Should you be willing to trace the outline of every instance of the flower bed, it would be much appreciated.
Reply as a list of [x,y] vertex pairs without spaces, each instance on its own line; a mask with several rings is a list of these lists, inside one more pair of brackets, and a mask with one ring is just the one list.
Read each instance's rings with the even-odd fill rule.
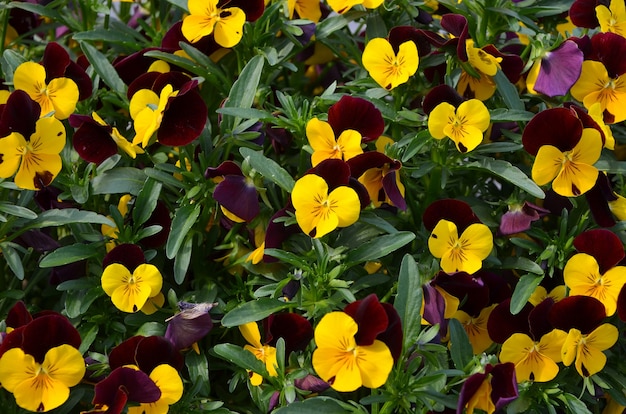
[[573,1],[522,0],[428,1],[392,0],[183,0],[120,2],[75,1],[6,1],[1,9],[4,43],[0,60],[0,250],[2,257],[0,304],[0,405],[4,412],[107,413],[463,413],[622,413],[626,407],[626,288],[626,202],[624,198],[626,91],[626,12],[623,0]]

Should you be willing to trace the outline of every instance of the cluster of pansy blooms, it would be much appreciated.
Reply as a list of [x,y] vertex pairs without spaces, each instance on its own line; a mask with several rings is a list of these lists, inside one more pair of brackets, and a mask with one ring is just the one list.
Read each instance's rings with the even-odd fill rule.
[[0,95],[0,251],[6,260],[1,277],[7,291],[0,295],[0,403],[36,412],[60,409],[85,413],[264,412],[296,413],[320,408],[336,412],[585,412],[620,413],[626,410],[624,328],[626,321],[626,204],[623,179],[626,108],[626,8],[623,0],[528,1],[260,0],[190,0],[186,2],[121,2],[105,10],[16,2],[3,11],[5,41],[1,63],[5,87]]

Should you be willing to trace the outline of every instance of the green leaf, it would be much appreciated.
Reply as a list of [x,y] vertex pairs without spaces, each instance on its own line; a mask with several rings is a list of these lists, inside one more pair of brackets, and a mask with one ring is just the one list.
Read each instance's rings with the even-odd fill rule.
[[253,119],[270,120],[274,118],[269,112],[253,108],[237,108],[223,107],[215,110],[215,112],[225,115],[242,118],[243,119]]
[[[264,65],[265,60],[261,55],[257,55],[250,60],[243,69],[237,80],[233,84],[228,97],[224,105],[225,108],[250,108],[254,102]],[[227,131],[232,131],[239,123],[241,119],[228,115],[224,115],[222,123],[222,130]]]
[[503,260],[502,268],[507,269],[514,269],[521,270],[539,275],[543,275],[544,271],[541,266],[531,260],[524,257],[508,257]]
[[19,280],[23,280],[25,276],[21,258],[16,250],[7,243],[0,243],[0,252],[4,257],[8,265],[11,270]]
[[346,256],[346,263],[352,265],[368,261],[374,260],[387,255],[395,251],[409,243],[415,238],[415,234],[413,232],[405,231],[401,231],[393,234],[383,235],[363,244],[355,249],[348,252]]
[[126,25],[117,23],[116,21],[110,21],[110,29],[98,28],[89,31],[79,32],[73,35],[73,40],[78,41],[90,41],[103,42],[123,45],[136,50],[138,44],[142,44],[145,40],[139,33],[131,29]]
[[524,104],[520,98],[518,92],[516,88],[508,79],[502,70],[498,70],[496,74],[493,78],[496,84],[498,93],[501,95],[504,101],[508,108],[521,111],[525,110]]
[[490,111],[490,116],[491,122],[526,122],[530,121],[535,114],[532,112],[527,111],[523,109],[515,109],[497,108]]
[[233,309],[224,316],[221,321],[222,326],[227,327],[234,327],[247,323],[261,320],[274,313],[291,306],[291,304],[274,299],[268,298],[261,298],[256,300],[244,303]]
[[536,288],[543,279],[543,275],[527,274],[520,277],[512,296],[510,304],[510,312],[515,315],[521,311]]
[[102,174],[97,176],[92,180],[93,194],[127,194],[138,195],[145,183],[147,176],[142,170],[131,167],[119,167],[107,171]]
[[461,324],[457,319],[451,318],[448,325],[448,329],[450,336],[450,351],[451,357],[457,369],[463,370],[471,360],[473,356],[473,351],[467,333]]
[[200,205],[188,205],[182,207],[177,210],[171,224],[172,231],[170,233],[166,245],[166,255],[169,259],[173,259],[178,252],[187,234],[196,221],[200,213]]
[[394,306],[398,313],[402,322],[405,350],[412,344],[414,344],[419,334],[421,326],[421,315],[420,311],[423,297],[419,272],[415,259],[407,253],[403,258],[400,268],[398,279],[397,295],[394,301]]
[[32,220],[33,219],[37,218],[37,214],[28,208],[9,203],[5,202],[0,202],[0,211],[14,216]]
[[262,362],[255,357],[253,353],[238,346],[227,343],[217,344],[212,350],[212,351],[221,358],[230,362],[244,369],[253,371],[265,377],[269,376],[267,370]]
[[95,71],[110,88],[122,96],[126,96],[126,86],[115,69],[103,54],[90,44],[84,41],[79,43],[82,50]]
[[209,367],[206,355],[202,352],[199,354],[195,352],[187,352],[185,355],[185,365],[186,365],[190,380],[202,395],[208,395],[210,391],[209,372]]
[[187,237],[184,243],[177,253],[175,257],[174,264],[174,279],[177,284],[181,285],[185,279],[190,262],[193,248],[193,237]]
[[584,402],[579,399],[574,395],[567,393],[563,393],[562,398],[566,405],[569,412],[576,414],[592,414],[592,411],[589,410]]
[[304,269],[309,269],[308,263],[305,258],[300,255],[295,254],[287,251],[278,249],[269,248],[264,250],[264,254],[278,259],[282,262],[288,263],[296,267]]
[[14,50],[8,49],[3,52],[2,57],[1,65],[4,76],[6,82],[13,82],[13,74],[18,66],[26,61],[25,57]]
[[346,26],[350,22],[342,15],[337,15],[335,16],[329,17],[322,20],[316,27],[315,35],[317,40],[321,40],[327,37]]
[[157,204],[158,199],[160,195],[162,183],[148,177],[142,189],[140,190],[136,199],[132,214],[133,216],[133,225],[137,227],[142,225],[149,219]]
[[246,159],[250,166],[260,173],[264,177],[273,182],[284,190],[289,193],[291,192],[295,183],[291,175],[273,160],[266,157],[260,151],[256,151],[243,147],[240,150],[241,155]]
[[67,209],[55,209],[47,210],[39,214],[37,218],[31,221],[27,222],[26,228],[30,229],[37,228],[41,228],[58,226],[75,223],[80,223],[103,224],[111,226],[116,226],[110,219],[106,217],[91,211],[85,211],[72,208]]
[[43,257],[39,264],[40,268],[48,268],[76,262],[85,259],[96,256],[99,252],[101,245],[77,243],[72,245],[60,247],[49,253]]
[[330,397],[320,396],[316,396],[300,401],[296,401],[286,406],[273,411],[273,414],[343,414],[354,412],[359,412],[356,407],[348,405]]
[[469,163],[464,165],[463,168],[467,168],[484,171],[494,174],[515,185],[529,194],[535,197],[542,199],[545,197],[543,190],[518,168],[507,161],[494,159],[489,157],[474,155],[475,161]]

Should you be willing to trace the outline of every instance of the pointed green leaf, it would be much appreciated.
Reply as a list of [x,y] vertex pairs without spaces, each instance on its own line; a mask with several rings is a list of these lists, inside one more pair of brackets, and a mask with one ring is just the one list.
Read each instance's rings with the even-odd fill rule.
[[174,279],[177,284],[180,285],[182,284],[186,276],[189,265],[191,261],[191,257],[193,248],[193,237],[187,237],[184,243],[177,253],[175,257],[174,264]]
[[402,322],[402,326],[404,338],[405,349],[416,341],[420,331],[421,325],[421,313],[420,313],[423,296],[419,271],[415,259],[407,253],[403,258],[400,268],[398,280],[397,294],[394,302],[394,306],[398,313]]
[[93,194],[127,194],[138,195],[142,189],[146,180],[146,174],[141,170],[131,167],[120,167],[105,171],[103,174],[97,176],[92,180]]
[[31,210],[25,207],[19,206],[11,203],[5,202],[0,202],[0,212],[3,212],[13,216],[28,219],[33,219],[37,218],[37,214]]
[[120,95],[125,96],[126,94],[126,86],[115,69],[103,54],[90,44],[83,41],[84,42],[79,42],[80,46],[88,60],[96,72],[109,87]]
[[[263,69],[265,60],[261,55],[257,55],[250,60],[243,69],[237,80],[234,82],[224,106],[230,108],[249,108],[253,105],[259,83]],[[232,131],[240,121],[239,117],[235,117],[228,115],[223,116],[222,129],[225,131]]]
[[464,165],[463,168],[467,168],[484,171],[494,174],[515,185],[529,194],[538,198],[544,199],[545,194],[540,187],[518,168],[507,161],[494,159],[489,157],[474,155],[475,161],[469,163]]
[[253,353],[238,346],[227,343],[223,343],[215,346],[212,350],[214,353],[223,359],[228,361],[242,368],[253,371],[266,377],[270,375],[269,374],[263,363],[255,357]]
[[196,221],[200,213],[200,205],[187,205],[178,209],[173,219],[171,227],[174,230],[170,232],[166,245],[166,254],[169,259],[173,259],[178,252],[187,234]]
[[543,274],[539,275],[533,274],[526,274],[519,278],[512,296],[510,304],[510,312],[515,315],[521,311],[536,288],[543,279]]
[[402,231],[393,234],[383,235],[363,244],[355,249],[348,252],[346,256],[346,263],[352,265],[368,261],[374,260],[387,255],[401,248],[416,238],[414,232]]
[[295,182],[291,175],[276,162],[264,156],[262,152],[253,150],[248,148],[242,147],[240,150],[241,155],[247,160],[251,167],[261,174],[264,177],[273,182],[284,190],[289,193],[292,191]]
[[462,370],[471,360],[473,356],[473,351],[467,333],[461,324],[457,319],[451,318],[448,325],[448,329],[450,336],[450,354],[456,368]]
[[93,244],[88,244],[78,243],[72,245],[60,247],[43,257],[39,264],[40,268],[48,268],[76,262],[85,259],[96,256],[102,246],[100,246]]
[[244,303],[238,306],[226,314],[222,319],[221,324],[225,327],[233,327],[245,324],[246,323],[261,320],[274,313],[291,306],[291,304],[274,299],[268,298],[261,298],[253,301]]
[[58,226],[75,223],[80,223],[103,224],[111,226],[116,226],[110,219],[106,217],[91,211],[85,211],[72,208],[67,209],[55,209],[47,210],[39,214],[37,218],[31,221],[28,221],[24,229],[42,228]]
[[157,204],[158,199],[160,195],[162,184],[154,179],[148,178],[145,182],[136,199],[132,214],[133,214],[133,225],[139,227],[149,219]]
[[17,251],[8,243],[0,243],[0,252],[5,259],[9,267],[14,274],[19,280],[23,280],[25,276],[21,258]]

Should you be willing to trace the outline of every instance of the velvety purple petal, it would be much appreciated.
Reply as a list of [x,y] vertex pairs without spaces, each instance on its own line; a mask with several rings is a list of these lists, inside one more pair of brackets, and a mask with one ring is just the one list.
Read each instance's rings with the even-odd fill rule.
[[510,299],[507,299],[494,308],[489,317],[487,325],[489,336],[494,342],[502,344],[514,333],[524,333],[530,336],[530,329],[528,321],[529,315],[533,307],[530,303],[527,303],[518,314],[514,315],[510,312]]
[[41,109],[39,104],[31,99],[27,93],[21,90],[15,90],[10,95],[7,102],[3,107],[2,113],[0,117],[0,137],[4,137],[14,132],[20,133],[24,138],[29,139],[35,131],[35,123],[39,118],[41,113]]
[[156,72],[148,72],[140,75],[132,80],[128,87],[127,92],[127,96],[129,100],[133,98],[131,97],[138,91],[144,89],[153,90],[153,86],[156,80],[162,73]]
[[294,385],[301,390],[310,391],[314,393],[319,393],[324,391],[330,387],[330,384],[313,375],[308,374],[303,378],[298,378],[294,380]]
[[[181,29],[182,25],[182,21],[178,21],[172,25],[163,38],[160,45],[167,50],[175,51],[180,49],[179,43],[182,42],[191,45],[191,44],[183,35]],[[192,46],[206,55],[209,56],[218,50],[222,48],[215,40],[213,36],[205,36]]]
[[[292,235],[300,233],[300,228],[296,223],[286,226],[283,221],[275,221],[278,219],[292,216],[296,212],[291,205],[278,211],[270,218],[265,236],[265,249],[280,248],[283,242]],[[271,263],[279,261],[275,257],[264,255],[263,260],[266,263]],[[299,281],[292,281],[293,283],[297,282],[297,286],[299,289]]]
[[71,61],[65,71],[65,77],[72,79],[77,85],[79,90],[79,101],[89,98],[92,94],[93,90],[93,84],[91,79],[85,70],[76,62]]
[[168,322],[165,334],[165,338],[171,342],[176,350],[180,350],[188,348],[200,340],[209,333],[213,326],[212,318],[208,311],[213,307],[213,303],[202,303],[200,304],[193,304],[194,307],[185,309],[172,317]]
[[388,318],[385,310],[375,294],[371,294],[361,300],[358,300],[349,304],[344,308],[344,312],[351,316],[356,322],[358,326],[357,334],[355,335],[356,343],[364,346],[372,344],[378,335],[386,330],[388,326]]
[[163,228],[157,233],[148,237],[143,238],[139,242],[145,249],[158,248],[164,245],[168,238],[171,230],[171,223],[172,221],[169,208],[167,206],[162,200],[158,200],[156,206],[148,220],[143,225],[143,227],[148,227],[154,225],[158,225]]
[[432,325],[440,324],[440,328],[436,338],[434,339],[438,339],[446,335],[448,322],[445,318],[445,299],[433,285],[428,283],[423,286],[423,301],[424,305],[423,318]]
[[544,110],[536,114],[527,124],[522,136],[522,143],[526,151],[532,155],[536,155],[540,147],[544,145],[550,145],[554,146],[562,151],[568,151],[573,149],[581,138],[583,127],[582,123],[572,110],[558,107]]
[[598,263],[600,268],[600,273],[603,274],[608,270],[616,265],[623,260],[625,256],[624,248],[620,239],[616,234],[609,230],[605,229],[592,229],[579,234],[574,240],[574,245],[579,252],[588,254],[594,257]]
[[121,390],[124,393],[127,401],[139,403],[148,403],[157,401],[161,396],[161,392],[159,388],[151,378],[144,372],[128,367],[117,367],[106,378],[95,385],[95,395],[92,403],[98,405],[103,404],[109,406],[118,406],[120,398],[125,398],[119,394]]
[[349,129],[358,131],[362,136],[362,142],[368,142],[373,141],[382,135],[384,128],[384,122],[381,112],[370,102],[362,98],[343,95],[340,100],[329,108],[328,115],[328,121],[337,137],[344,131]]
[[620,291],[617,302],[617,312],[619,319],[625,322],[626,322],[626,285],[624,285]]
[[368,192],[365,186],[361,183],[354,177],[349,178],[348,186],[354,190],[357,194],[360,202],[361,209],[364,209],[370,205],[371,200]]
[[235,215],[248,222],[255,218],[260,213],[260,208],[257,191],[253,183],[249,182],[247,178],[242,176],[228,175],[216,187],[213,194],[214,199]]
[[504,53],[505,49],[499,50],[493,45],[488,45],[483,48],[484,51],[497,58],[502,58],[500,65],[502,71],[510,82],[514,84],[520,79],[525,63],[519,55],[514,53]]
[[84,122],[81,126],[74,134],[72,138],[73,146],[81,158],[88,162],[99,164],[110,157],[118,153],[117,145],[110,134],[110,127],[100,125],[94,122]]
[[573,110],[580,120],[582,122],[583,128],[594,128],[600,133],[602,140],[603,146],[606,141],[606,137],[604,132],[597,122],[589,115],[585,109],[573,103],[568,102],[563,104],[567,109]]
[[237,7],[243,10],[245,14],[247,21],[252,22],[256,21],[263,13],[265,8],[265,4],[264,0],[220,0],[217,6],[219,8],[233,7]]
[[112,369],[126,365],[137,365],[140,369],[146,373],[150,373],[155,367],[161,364],[169,364],[178,370],[182,368],[183,362],[183,358],[179,351],[175,349],[171,342],[163,337],[157,336],[153,336],[145,337],[140,335],[131,337],[112,349],[109,355],[109,363]]
[[496,410],[500,410],[507,404],[518,398],[518,386],[515,371],[515,364],[511,362],[496,364],[491,371],[491,388],[492,386],[491,399],[495,406]]
[[294,313],[279,313],[271,315],[263,321],[264,325],[264,330],[266,334],[266,340],[269,345],[275,346],[278,339],[283,338],[285,342],[285,352],[287,357],[291,352],[304,350],[308,345],[313,337],[313,329],[310,322],[302,316]]
[[[156,59],[154,58],[145,56],[145,53],[151,51],[161,49],[154,47],[149,47],[116,60],[113,65],[118,74],[125,84],[129,85],[136,79],[147,72],[150,66]],[[171,48],[173,50],[179,49],[178,42],[175,47]],[[169,50],[161,50],[165,52]]]
[[[465,411],[465,407],[483,383],[487,378],[488,372],[483,373],[476,373],[468,377],[463,384],[459,396],[456,414],[463,414]],[[492,366],[488,365],[490,371]]]
[[399,209],[404,211],[407,207],[406,202],[397,184],[397,171],[390,171],[384,176],[382,181],[383,185],[383,189],[385,193],[392,203]]
[[59,44],[55,42],[49,42],[46,46],[44,53],[42,64],[45,68],[46,72],[46,83],[55,78],[64,77],[66,69],[70,62],[70,57],[68,52]]
[[34,230],[29,230],[23,233],[16,241],[21,245],[32,248],[35,251],[39,253],[44,253],[49,252],[55,250],[61,246],[58,241],[42,231],[33,229]]
[[104,257],[102,265],[103,269],[113,263],[123,264],[131,273],[140,265],[146,263],[144,252],[139,246],[134,244],[125,243],[116,246]]
[[[178,96],[185,94],[191,89],[197,87],[197,80],[190,80],[189,75],[179,71],[170,71],[163,73],[159,73],[154,82],[151,89],[158,95],[165,86],[172,85],[173,89],[179,91]],[[188,109],[193,108],[191,105]]]
[[544,334],[551,332],[554,328],[550,322],[548,317],[550,310],[554,303],[553,299],[549,297],[545,299],[531,310],[528,317],[531,336],[535,341],[539,341]]
[[456,224],[459,235],[470,225],[476,223],[480,223],[480,221],[474,213],[469,205],[463,201],[452,199],[440,199],[430,204],[424,212],[422,219],[425,227],[429,232],[433,230],[439,221],[443,219],[450,221]]
[[614,226],[616,223],[612,212],[607,201],[613,201],[617,199],[611,187],[609,180],[605,174],[599,174],[596,183],[593,188],[584,194],[592,217],[596,224],[606,228]]
[[458,39],[456,50],[458,58],[463,62],[469,61],[466,49],[466,41],[468,37],[468,31],[469,29],[467,19],[465,16],[458,14],[445,14],[441,20],[441,26],[447,31]]
[[157,132],[158,141],[163,145],[174,146],[183,146],[188,144],[200,136],[207,121],[208,110],[204,101],[200,95],[196,90],[191,90],[184,94],[180,94],[174,98],[170,98],[167,108],[164,112],[162,122]]
[[474,278],[479,280],[488,288],[489,294],[489,298],[487,306],[496,303],[500,303],[505,300],[510,298],[512,294],[511,287],[504,276],[493,272],[481,269],[472,275]]
[[567,332],[572,328],[576,328],[584,334],[588,334],[601,324],[606,316],[605,306],[599,300],[589,296],[571,296],[563,299],[553,305],[550,310],[549,315],[549,320],[555,328],[561,329]]
[[231,161],[226,161],[221,163],[218,167],[210,167],[206,169],[205,174],[205,178],[212,178],[229,175],[234,175],[243,176],[241,168],[235,163]]
[[412,41],[416,44],[418,51],[418,56],[422,57],[428,55],[431,51],[430,35],[427,34],[425,30],[419,29],[412,26],[395,26],[390,29],[388,39],[390,43],[396,52],[401,44],[407,41]]
[[[50,313],[42,316],[37,316],[29,323],[23,326],[23,330],[21,333],[23,343],[18,345],[25,353],[33,356],[37,362],[42,363],[44,359],[46,352],[52,348],[64,344],[68,344],[78,349],[81,343],[81,339],[79,333],[66,317],[56,313]],[[12,331],[5,339],[0,347],[0,355],[14,346],[5,348],[5,344],[15,331]]]
[[549,213],[549,211],[541,207],[534,205],[531,203],[526,202],[522,205],[509,210],[502,216],[499,228],[500,233],[504,235],[508,235],[525,231],[530,229],[531,223],[538,220],[543,216]]
[[342,160],[336,159],[326,159],[307,171],[307,174],[315,174],[323,178],[328,185],[330,191],[340,186],[345,186],[349,184],[351,173],[351,171],[348,163]]
[[464,100],[462,96],[453,88],[450,85],[442,84],[431,89],[426,95],[423,100],[422,107],[425,113],[428,114],[439,104],[445,102],[449,103],[455,107],[458,107]]
[[597,4],[597,0],[575,0],[572,4],[569,11],[569,16],[573,24],[579,27],[593,29],[599,26],[599,22],[596,15],[595,8]]
[[582,70],[583,54],[574,42],[566,40],[556,49],[547,53],[542,59],[539,73],[536,82],[534,86],[534,90],[550,97],[566,95],[571,87],[578,79]]
[[381,303],[387,315],[388,321],[388,325],[386,330],[378,335],[377,338],[386,344],[390,350],[391,354],[395,361],[397,361],[401,355],[403,343],[403,336],[402,323],[399,315],[396,309],[390,303]]
[[590,59],[599,61],[603,63],[607,70],[609,77],[616,78],[626,72],[626,61],[622,58],[626,53],[626,38],[620,35],[609,32],[604,33],[598,33],[591,37],[592,53]]
[[87,275],[87,267],[88,263],[87,260],[81,260],[75,262],[53,267],[50,273],[48,278],[50,285],[55,286],[55,287],[62,283],[66,281],[79,279]]
[[476,279],[465,272],[460,272],[450,275],[440,271],[435,277],[431,283],[438,286],[451,295],[459,299],[461,304],[459,309],[463,310],[471,316],[478,316],[482,309],[488,306],[489,298],[489,289],[480,279]]
[[398,169],[402,166],[400,162],[392,159],[383,153],[376,151],[368,151],[357,155],[346,161],[350,169],[350,175],[353,177],[358,178],[371,168],[383,168],[387,164],[394,169]]
[[33,319],[24,302],[19,299],[9,310],[5,322],[7,327],[14,329],[26,325],[32,321]]

